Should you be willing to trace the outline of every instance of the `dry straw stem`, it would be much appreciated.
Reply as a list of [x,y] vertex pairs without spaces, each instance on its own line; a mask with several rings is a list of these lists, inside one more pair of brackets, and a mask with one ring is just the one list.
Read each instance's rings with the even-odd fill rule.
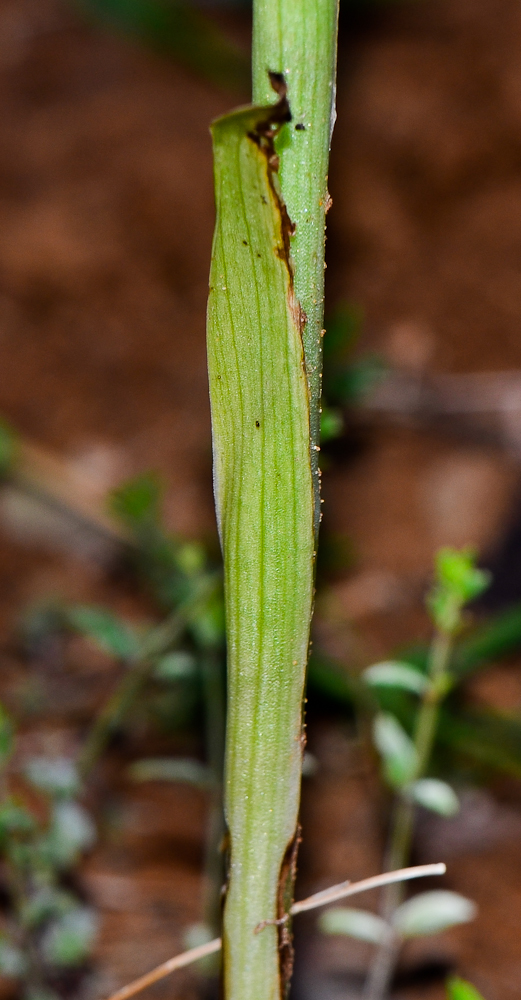
[[[446,870],[445,863],[438,863],[412,867],[371,877],[356,883],[342,882],[293,904],[290,912],[292,916],[302,912],[335,902],[346,897],[396,882],[444,874]],[[110,1000],[126,1000],[180,968],[185,967],[220,950],[222,945],[221,938],[215,938],[209,942],[184,952],[170,959],[111,995]],[[258,931],[269,925],[268,920],[258,926]]]

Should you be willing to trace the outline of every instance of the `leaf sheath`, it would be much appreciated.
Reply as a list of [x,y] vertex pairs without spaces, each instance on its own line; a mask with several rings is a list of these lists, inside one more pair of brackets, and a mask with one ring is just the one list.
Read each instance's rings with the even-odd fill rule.
[[313,525],[313,495],[309,449],[309,402],[298,306],[295,301],[289,247],[290,223],[279,193],[270,122],[277,126],[288,109],[283,98],[275,106],[242,109],[213,123],[217,217],[211,268],[208,316],[208,354],[214,451],[215,496],[224,558],[228,653],[228,711],[226,753],[225,808],[230,840],[230,864],[223,933],[224,988],[227,1000],[278,1000],[281,991],[277,929],[271,925],[255,935],[257,924],[277,917],[279,880],[286,852],[296,833],[302,754],[302,702],[312,605],[314,548]]

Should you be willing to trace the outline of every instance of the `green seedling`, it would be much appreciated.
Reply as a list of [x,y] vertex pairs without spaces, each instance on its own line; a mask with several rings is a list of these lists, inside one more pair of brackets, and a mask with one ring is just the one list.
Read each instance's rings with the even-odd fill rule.
[[[13,724],[1,709],[0,728],[2,792],[0,798],[0,852],[9,904],[5,923],[0,939],[0,971],[7,977],[18,981],[23,995],[28,1000],[46,997],[50,1000],[56,996],[56,986],[65,971],[83,965],[89,957],[98,925],[94,911],[77,897],[70,887],[70,873],[95,842],[96,832],[92,819],[78,800],[81,790],[80,778],[74,763],[66,758],[33,758],[20,765],[14,752]],[[11,773],[21,770],[27,784],[40,799],[40,808],[35,809],[23,798],[10,792]]]
[[[453,686],[452,658],[456,639],[464,627],[464,610],[466,605],[482,593],[489,581],[488,575],[476,566],[474,553],[468,549],[460,550],[442,549],[436,557],[435,580],[426,602],[436,629],[424,673],[409,662],[388,661],[369,667],[362,677],[374,692],[396,689],[417,702],[411,734],[404,727],[401,720],[390,711],[377,711],[373,721],[373,741],[382,761],[382,777],[396,796],[385,868],[390,871],[404,866],[410,856],[416,807],[420,806],[447,817],[454,815],[459,807],[457,795],[448,783],[428,774],[437,733],[441,707]],[[378,946],[366,989],[367,1000],[382,1000],[386,995],[400,948],[407,938],[435,933],[474,918],[477,910],[472,902],[455,893],[442,890],[422,893],[404,902],[401,886],[390,886],[385,890],[381,916],[366,914],[359,924],[352,911],[338,911],[327,915],[322,922],[322,929],[329,933],[344,933],[370,940]]]

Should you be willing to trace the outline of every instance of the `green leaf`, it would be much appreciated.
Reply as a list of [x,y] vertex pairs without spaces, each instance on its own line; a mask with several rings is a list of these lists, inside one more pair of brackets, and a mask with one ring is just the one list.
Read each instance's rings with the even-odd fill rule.
[[191,623],[190,630],[194,638],[198,645],[206,649],[211,649],[223,645],[225,630],[224,606],[221,593],[217,593],[214,597],[207,601],[205,606]]
[[322,443],[332,440],[338,437],[342,434],[344,427],[344,422],[342,414],[338,409],[331,407],[323,406],[321,415],[320,426],[320,434]]
[[70,609],[67,614],[68,623],[72,628],[92,641],[104,652],[119,659],[130,659],[138,655],[140,647],[139,639],[131,627],[117,616],[106,609],[93,606],[77,606]]
[[428,892],[421,893],[399,906],[393,915],[392,922],[394,928],[402,937],[407,938],[435,934],[456,925],[466,923],[474,919],[477,914],[477,908],[474,903],[461,895],[450,891],[442,890],[436,890]]
[[521,648],[521,605],[516,605],[501,613],[491,617],[477,628],[467,637],[458,643],[452,658],[452,672],[459,677],[467,676],[488,663],[510,654]]
[[428,678],[417,670],[405,663],[398,661],[386,661],[372,666],[365,670],[362,675],[364,680],[371,685],[397,687],[421,695],[425,693],[429,685]]
[[167,654],[159,659],[154,668],[153,676],[158,680],[169,682],[173,682],[181,680],[192,679],[196,676],[197,670],[197,662],[194,655],[186,651],[181,650]]
[[425,808],[447,817],[454,816],[459,810],[459,801],[455,792],[446,782],[431,778],[425,778],[415,782],[408,787],[407,794],[418,804]]
[[479,596],[490,583],[490,574],[476,567],[476,554],[472,548],[467,547],[461,550],[446,548],[439,550],[435,559],[435,581],[426,601],[436,626],[439,630],[448,634],[454,634],[461,626],[461,611],[465,604]]
[[458,977],[452,977],[447,982],[447,994],[448,1000],[485,1000],[482,996],[476,989],[476,988],[466,981]]
[[29,759],[24,767],[24,774],[33,786],[50,795],[58,797],[71,797],[79,793],[80,787],[80,780],[75,763],[68,758],[61,757],[57,758],[49,758],[40,756]]
[[[461,680],[490,663],[519,650],[521,646],[521,605],[517,604],[481,623],[455,644],[451,660],[451,674],[455,680]],[[426,669],[429,651],[427,646],[418,645],[401,651],[404,658],[421,671]]]
[[373,740],[383,759],[385,776],[392,786],[398,788],[404,787],[411,781],[418,763],[417,753],[412,741],[395,717],[387,713],[379,713],[373,723]]
[[339,934],[344,935],[375,944],[381,944],[387,940],[391,931],[390,927],[383,919],[371,912],[350,908],[334,908],[326,911],[320,916],[318,922],[320,930],[326,934]]
[[450,708],[443,708],[440,714],[438,733],[438,743],[465,757],[480,763],[489,768],[505,772],[517,778],[521,778],[521,719],[517,716],[513,716],[487,711],[474,711]]
[[163,492],[162,484],[156,473],[145,473],[123,484],[113,491],[110,497],[110,511],[125,524],[133,529],[144,524],[158,526],[160,522],[160,511]]
[[76,863],[82,853],[92,847],[96,840],[96,830],[93,822],[87,811],[76,802],[66,801],[58,801],[53,808],[52,819],[48,837],[48,850],[53,861],[58,867],[66,869]]
[[443,548],[437,553],[435,561],[436,569],[436,579],[439,585],[444,587],[452,593],[458,596],[462,603],[467,603],[480,595],[490,582],[490,573],[476,568],[476,553],[472,548],[467,547],[460,550],[448,548]]
[[210,769],[196,760],[179,758],[151,758],[137,761],[128,768],[128,775],[135,781],[157,781],[178,782],[193,785],[204,789],[213,787],[214,781]]
[[71,967],[79,965],[88,957],[93,945],[97,929],[97,919],[95,913],[87,907],[78,907],[67,913],[60,919],[50,924],[44,933],[41,943],[42,951],[45,959],[51,966],[66,967]]

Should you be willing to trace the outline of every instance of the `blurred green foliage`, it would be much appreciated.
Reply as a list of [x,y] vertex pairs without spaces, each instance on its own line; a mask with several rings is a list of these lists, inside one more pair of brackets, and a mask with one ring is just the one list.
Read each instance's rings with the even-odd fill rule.
[[174,59],[209,82],[225,89],[247,95],[250,88],[250,67],[249,56],[232,43],[212,19],[187,0],[74,0],[75,5],[90,18],[130,36],[161,54]]
[[[38,757],[20,761],[15,753],[14,724],[2,708],[0,718],[0,741],[2,748],[0,783],[0,850],[5,888],[9,898],[7,918],[0,937],[0,973],[18,981],[27,1000],[35,1000],[44,996],[51,1000],[56,996],[53,985],[62,970],[84,964],[90,953],[97,929],[97,920],[94,911],[80,900],[71,887],[70,873],[82,856],[95,843],[96,831],[92,819],[78,799],[81,794],[81,782],[74,762],[70,759]],[[12,775],[23,775],[29,795],[10,792]]]
[[484,1000],[481,994],[468,982],[458,977],[453,977],[447,981],[447,1000]]
[[362,331],[363,319],[363,312],[357,305],[342,303],[326,320],[326,327],[323,344],[323,392],[321,426],[321,439],[323,444],[343,435],[348,427],[347,412],[358,405],[377,383],[386,376],[388,369],[384,361],[379,355],[368,352],[355,356],[356,348]]

